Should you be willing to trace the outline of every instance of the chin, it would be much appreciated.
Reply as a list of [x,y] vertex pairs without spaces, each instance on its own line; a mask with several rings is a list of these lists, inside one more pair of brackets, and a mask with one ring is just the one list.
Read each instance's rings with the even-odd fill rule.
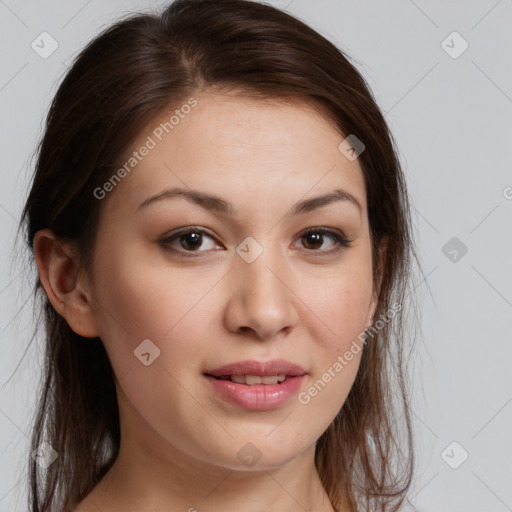
[[[288,446],[284,445],[280,442],[272,442],[263,438],[260,442],[255,435],[252,441],[248,440],[240,441],[231,441],[227,451],[223,450],[212,458],[212,453],[216,450],[208,450],[209,458],[209,462],[227,469],[238,471],[259,471],[276,469],[290,463],[304,451],[298,448],[296,444]],[[232,449],[234,446],[235,449],[234,454]]]

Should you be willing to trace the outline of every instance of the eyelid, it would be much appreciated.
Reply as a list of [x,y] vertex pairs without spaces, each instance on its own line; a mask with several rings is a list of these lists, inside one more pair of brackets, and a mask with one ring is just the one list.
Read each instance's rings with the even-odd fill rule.
[[305,249],[306,252],[312,255],[317,256],[329,255],[340,252],[342,250],[349,247],[353,239],[348,239],[343,233],[338,230],[325,227],[320,226],[316,227],[310,227],[303,231],[299,234],[298,239],[308,235],[310,233],[319,233],[327,236],[335,240],[335,248],[327,250],[311,250]]
[[162,247],[163,249],[185,257],[200,257],[202,253],[211,252],[209,251],[188,251],[181,249],[170,247],[170,243],[174,241],[183,235],[190,233],[198,233],[202,235],[206,235],[220,245],[218,241],[216,236],[212,234],[208,231],[201,227],[197,226],[185,226],[176,230],[169,235],[165,237],[158,242]]

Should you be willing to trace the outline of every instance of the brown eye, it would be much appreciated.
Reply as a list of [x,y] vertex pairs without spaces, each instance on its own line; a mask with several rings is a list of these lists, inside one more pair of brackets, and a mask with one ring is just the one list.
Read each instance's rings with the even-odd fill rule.
[[170,251],[181,253],[184,255],[192,255],[189,253],[202,253],[218,247],[214,240],[214,238],[204,230],[198,228],[188,227],[189,228],[182,229],[159,242],[161,246]]
[[191,232],[185,235],[181,235],[178,239],[180,243],[183,248],[189,250],[193,250],[200,246],[202,242],[202,234],[198,232]]
[[[325,252],[329,253],[340,249],[343,247],[349,247],[350,240],[347,239],[338,233],[324,228],[310,228],[301,235],[300,239],[303,240],[303,246],[309,251],[319,252],[320,253]],[[331,239],[335,243],[331,243],[330,247],[321,249],[327,239]],[[334,249],[332,249],[333,246],[338,246]]]
[[307,234],[302,237],[306,242],[305,243],[306,248],[311,249],[319,249],[323,243],[323,241],[324,235],[320,233],[316,232],[317,233],[313,232]]

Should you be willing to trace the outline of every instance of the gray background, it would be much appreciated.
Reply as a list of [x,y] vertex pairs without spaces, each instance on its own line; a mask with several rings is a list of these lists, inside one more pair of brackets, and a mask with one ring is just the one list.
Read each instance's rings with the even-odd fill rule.
[[[426,279],[416,277],[423,329],[410,369],[414,384],[414,419],[417,436],[418,471],[407,510],[438,512],[512,511],[512,399],[511,358],[512,282],[511,262],[512,178],[510,161],[512,141],[512,0],[439,1],[401,0],[388,1],[278,0],[270,2],[302,18],[348,53],[369,82],[397,140],[410,191],[419,254]],[[2,356],[0,360],[0,511],[25,511],[27,441],[41,361],[40,339],[26,349],[33,329],[32,310],[24,304],[30,296],[32,274],[27,273],[25,260],[13,257],[14,238],[32,167],[31,156],[41,131],[43,117],[67,64],[92,36],[123,13],[160,7],[165,2],[77,0],[31,1],[0,0],[1,189],[0,194],[0,321]],[[56,51],[44,60],[30,45],[45,30],[59,43]],[[470,47],[458,56],[466,40]],[[470,456],[462,463],[465,451]]]

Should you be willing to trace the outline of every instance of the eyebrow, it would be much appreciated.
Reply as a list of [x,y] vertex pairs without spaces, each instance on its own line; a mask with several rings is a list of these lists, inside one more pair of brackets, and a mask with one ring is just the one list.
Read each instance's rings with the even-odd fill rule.
[[[137,207],[137,211],[145,208],[152,204],[165,200],[181,197],[192,203],[197,205],[206,210],[231,216],[236,215],[237,212],[230,203],[219,197],[211,194],[195,190],[182,188],[171,188],[163,191],[146,199]],[[363,210],[362,206],[358,199],[344,189],[339,188],[326,194],[307,199],[296,203],[286,215],[289,216],[294,216],[307,213],[337,201],[345,201],[357,207],[361,216]]]

